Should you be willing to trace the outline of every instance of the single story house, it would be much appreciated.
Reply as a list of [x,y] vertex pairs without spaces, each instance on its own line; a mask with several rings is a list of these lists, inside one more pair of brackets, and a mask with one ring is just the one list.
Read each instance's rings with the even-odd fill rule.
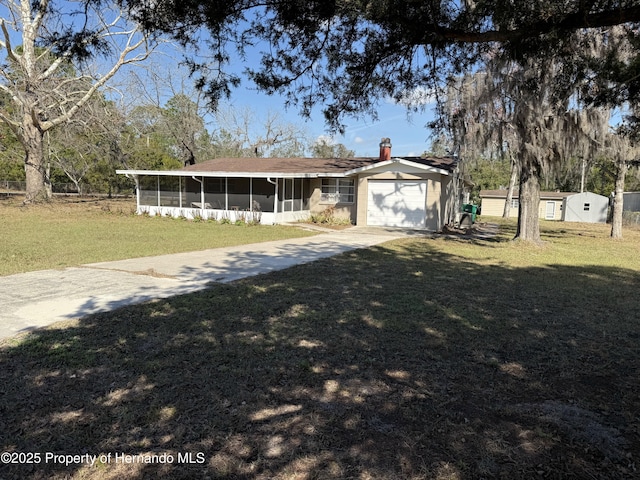
[[[576,194],[573,192],[549,192],[541,191],[540,195],[539,218],[550,220],[563,220],[563,206],[565,198]],[[498,190],[483,190],[480,192],[481,202],[481,212],[483,216],[502,216],[507,195],[507,189],[500,189]],[[519,191],[516,189],[513,194],[510,206],[510,217],[517,217],[519,208]]]
[[590,192],[582,192],[565,197],[562,210],[563,210],[562,220],[574,222],[601,223],[606,223],[608,214],[609,200],[607,197]]
[[137,210],[139,214],[162,215],[191,218],[204,218],[255,221],[265,224],[272,224],[303,220],[328,209],[358,225],[417,228],[437,231],[455,219],[462,190],[455,157],[391,157],[391,144],[389,138],[383,138],[380,147],[380,156],[373,158],[219,158],[187,166],[179,170],[117,170],[117,174],[123,174],[135,180],[137,195]]

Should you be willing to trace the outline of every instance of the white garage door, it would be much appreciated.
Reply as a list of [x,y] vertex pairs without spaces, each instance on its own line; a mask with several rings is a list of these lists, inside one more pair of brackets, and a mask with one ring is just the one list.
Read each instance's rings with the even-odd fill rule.
[[427,187],[425,181],[379,181],[369,180],[368,186],[367,224],[371,226],[386,226],[412,228],[424,228],[426,217],[426,195]]

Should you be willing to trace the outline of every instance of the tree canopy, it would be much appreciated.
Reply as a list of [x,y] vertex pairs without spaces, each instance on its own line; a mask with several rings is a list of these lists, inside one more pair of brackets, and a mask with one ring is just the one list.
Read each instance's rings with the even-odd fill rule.
[[570,42],[572,33],[586,29],[599,31],[615,25],[624,25],[631,43],[637,45],[637,26],[640,21],[640,6],[636,0],[487,0],[483,1],[431,0],[267,0],[258,2],[254,0],[207,2],[200,0],[186,0],[179,2],[160,0],[147,9],[140,0],[128,0],[128,6],[147,28],[170,33],[185,44],[190,44],[197,29],[205,27],[210,34],[208,47],[211,63],[192,61],[193,72],[198,72],[201,84],[215,101],[228,92],[240,79],[224,67],[253,48],[261,52],[260,66],[245,71],[259,87],[270,93],[281,92],[306,115],[314,105],[322,105],[328,126],[341,130],[344,115],[364,113],[375,116],[376,103],[380,98],[391,97],[400,100],[411,89],[442,86],[449,75],[461,73],[486,55],[503,55],[513,59],[540,56],[560,56],[571,59],[575,73],[603,79],[597,96],[600,101],[625,101],[635,92],[638,52],[632,55],[636,60],[619,63],[619,58],[612,56],[607,66],[576,54]]

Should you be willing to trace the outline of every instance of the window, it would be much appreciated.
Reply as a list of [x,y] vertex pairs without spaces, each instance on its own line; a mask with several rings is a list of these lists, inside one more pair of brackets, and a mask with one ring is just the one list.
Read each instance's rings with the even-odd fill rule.
[[330,203],[354,203],[354,196],[355,184],[353,179],[326,179],[322,179],[321,194],[321,202]]
[[585,203],[583,209],[585,211],[589,211],[590,209],[590,203]]
[[512,198],[510,207],[515,209],[519,208],[519,199],[513,199]]
[[355,188],[353,179],[338,179],[338,189],[340,197],[339,201],[343,203],[354,203],[354,190]]

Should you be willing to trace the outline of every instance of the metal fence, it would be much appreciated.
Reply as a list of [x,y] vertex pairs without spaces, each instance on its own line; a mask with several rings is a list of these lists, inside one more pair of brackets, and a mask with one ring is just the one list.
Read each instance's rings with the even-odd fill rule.
[[[26,182],[22,181],[16,181],[0,180],[0,192],[5,193],[11,193],[18,194],[25,193],[26,189]],[[52,183],[52,193],[63,194],[78,194],[78,190],[74,183]],[[82,185],[82,191],[83,195],[105,194],[106,192],[92,187],[88,185]],[[132,188],[127,188],[126,192],[122,192],[118,189],[117,194],[123,193],[130,194]]]
[[20,192],[24,192],[26,188],[26,182],[20,181],[14,181],[0,180],[0,191],[6,191],[19,193]]
[[[0,180],[0,191],[14,193],[24,193],[26,190],[26,182],[22,181],[12,181]],[[52,193],[60,193],[77,194],[78,192],[76,186],[72,183],[52,183]],[[88,188],[83,188],[83,193],[90,193]]]
[[623,224],[628,225],[640,225],[640,212],[628,211],[623,211]]

